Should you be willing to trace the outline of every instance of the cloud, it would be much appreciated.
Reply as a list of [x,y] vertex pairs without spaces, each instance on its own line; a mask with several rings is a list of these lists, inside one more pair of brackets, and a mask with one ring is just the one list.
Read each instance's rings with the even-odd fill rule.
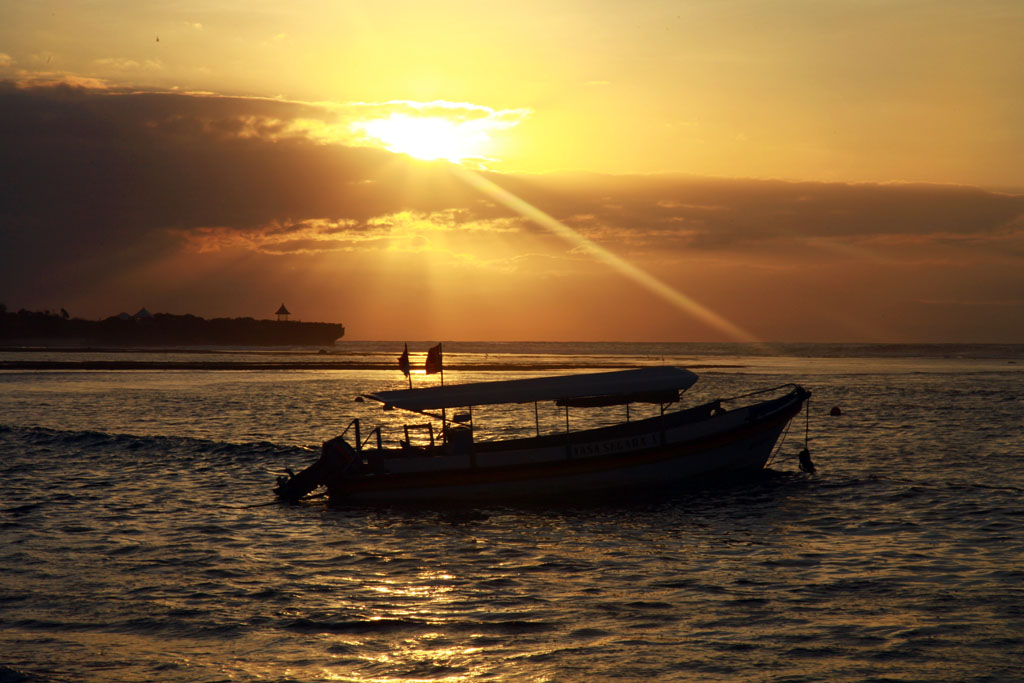
[[164,69],[163,63],[158,59],[150,59],[141,61],[125,58],[109,57],[94,60],[94,64],[98,67],[108,70],[124,72],[149,71],[159,71]]
[[[113,90],[113,86],[106,79],[71,74],[61,71],[35,70],[31,72],[20,71],[17,80],[0,82],[0,89],[13,85],[23,89],[61,87],[74,88],[98,92]],[[38,62],[42,57],[36,57]],[[46,56],[48,61],[51,56]]]
[[950,235],[991,236],[1023,225],[1024,196],[995,193],[971,187],[899,184],[854,184],[701,178],[676,175],[619,176],[569,175],[544,177],[542,186],[536,179],[514,179],[502,182],[508,189],[559,216],[587,216],[589,221],[629,233],[660,240],[674,234],[693,247],[706,248],[757,246],[765,241],[836,237],[863,239],[873,235],[912,235],[939,238]]
[[533,113],[529,108],[495,109],[487,106],[464,102],[454,102],[442,100],[423,102],[404,100],[391,100],[380,102],[355,102],[342,105],[337,108],[358,111],[360,118],[371,118],[397,114],[403,114],[423,116],[442,116],[457,121],[472,121],[487,120],[493,122],[494,127],[509,127],[517,125]]
[[222,227],[201,227],[173,230],[181,236],[184,250],[200,254],[235,249],[251,250],[271,254],[320,252],[344,249],[381,239],[374,231],[366,230],[352,221],[323,219],[309,219],[285,224],[274,222],[256,229],[237,229]]
[[[73,215],[78,223],[116,222],[133,230],[209,227],[243,230],[313,220],[363,221],[404,211],[433,212],[458,209],[464,213],[448,217],[460,223],[508,218],[508,212],[469,190],[440,164],[423,164],[386,152],[356,145],[340,133],[354,109],[373,116],[391,107],[500,120],[521,115],[466,103],[402,101],[335,105],[290,102],[275,99],[91,89],[61,85],[22,87],[0,85],[6,165],[17,191],[9,193],[6,210],[51,229]],[[1024,197],[959,186],[819,183],[705,178],[679,175],[636,175],[558,174],[531,176],[489,174],[490,178],[518,196],[587,234],[640,246],[669,245],[698,249],[757,248],[765,242],[830,238],[860,241],[904,236],[932,242],[1004,240],[1023,226]]]
[[[357,143],[349,126],[361,117],[403,110],[510,123],[527,113],[452,102],[313,103],[192,93],[153,92],[73,85],[54,75],[52,83],[0,83],[0,170],[7,182],[0,194],[0,289],[12,307],[43,298],[51,308],[72,291],[83,297],[143,286],[128,274],[150,272],[145,287],[183,288],[165,273],[206,273],[217,263],[217,276],[204,275],[209,286],[227,288],[208,299],[228,302],[233,281],[271,294],[291,281],[281,273],[298,272],[330,278],[340,271],[388,280],[379,297],[418,275],[456,273],[475,279],[446,293],[464,297],[500,290],[523,298],[523,306],[572,305],[571,296],[621,297],[600,288],[620,284],[589,257],[466,185],[447,163],[424,163]],[[491,181],[611,251],[725,308],[770,295],[793,302],[810,318],[829,308],[807,303],[816,297],[846,298],[864,314],[896,297],[905,302],[1010,301],[1006,306],[986,306],[994,317],[1018,300],[1024,257],[1024,196],[960,186],[797,182],[670,175],[514,174],[481,173]],[[937,302],[919,329],[944,330]],[[892,312],[878,328],[899,323],[900,315]],[[1019,330],[1004,320],[1001,335],[1015,335]],[[971,324],[983,325],[989,319],[978,313]],[[787,322],[801,318],[795,308]]]

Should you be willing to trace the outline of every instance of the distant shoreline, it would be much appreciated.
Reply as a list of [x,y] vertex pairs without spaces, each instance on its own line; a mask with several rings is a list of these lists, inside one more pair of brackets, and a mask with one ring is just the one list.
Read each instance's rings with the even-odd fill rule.
[[[195,354],[199,355],[234,354],[257,355],[318,355],[323,347],[313,346],[298,348],[227,346],[220,347],[212,345],[204,348],[163,346],[108,346],[32,345],[6,346],[0,343],[0,353],[54,353],[83,354],[87,353],[104,354]],[[334,355],[338,352],[332,351],[329,355]]]
[[208,346],[329,346],[345,335],[344,325],[336,323],[291,321],[286,319],[260,320],[252,318],[220,318],[206,319],[191,314],[181,315],[162,313],[152,314],[143,309],[134,316],[122,314],[101,320],[90,320],[69,317],[64,310],[61,315],[49,311],[37,312],[22,310],[15,313],[0,310],[0,343],[24,346],[121,346],[125,347]]

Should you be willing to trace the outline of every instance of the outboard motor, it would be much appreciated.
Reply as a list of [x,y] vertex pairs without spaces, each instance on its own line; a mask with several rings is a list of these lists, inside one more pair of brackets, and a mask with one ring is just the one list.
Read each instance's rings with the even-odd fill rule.
[[287,474],[279,476],[274,490],[278,497],[288,501],[296,501],[307,495],[319,486],[323,485],[329,488],[341,483],[345,479],[358,475],[360,459],[357,453],[340,435],[324,443],[318,460],[297,474],[286,468]]
[[362,457],[341,435],[323,443],[320,461],[322,482],[328,489],[329,494],[333,496],[336,491],[340,491],[346,482],[361,476]]

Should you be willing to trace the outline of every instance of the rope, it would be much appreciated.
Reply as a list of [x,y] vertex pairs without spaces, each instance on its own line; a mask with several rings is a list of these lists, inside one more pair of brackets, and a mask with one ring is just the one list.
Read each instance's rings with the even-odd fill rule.
[[787,437],[792,421],[786,423],[786,427],[773,453],[765,464],[765,467],[770,466],[780,451]]
[[809,442],[809,424],[810,402],[810,398],[807,398],[805,404],[805,442],[804,446],[807,450]]
[[805,441],[804,448],[798,456],[799,464],[801,471],[811,474],[815,473],[816,469],[810,457],[809,446],[809,427],[810,399],[808,398],[806,402],[805,435]]
[[[801,456],[807,454],[807,461],[809,464],[809,470],[803,470],[814,473],[814,467],[809,458],[809,426],[810,398],[805,401],[805,437],[804,450]],[[783,447],[789,431],[792,425],[792,421],[786,423],[786,427],[778,442],[774,451],[766,462],[765,467],[771,465]],[[805,469],[805,465],[801,463],[801,469]],[[756,393],[765,393],[763,392],[753,392]]]

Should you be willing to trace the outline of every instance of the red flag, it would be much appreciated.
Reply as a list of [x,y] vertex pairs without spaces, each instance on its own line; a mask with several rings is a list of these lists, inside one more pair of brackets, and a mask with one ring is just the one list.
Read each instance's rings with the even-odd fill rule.
[[410,365],[408,349],[406,343],[403,353],[398,357],[399,368],[407,378],[410,374]]
[[426,374],[435,374],[443,371],[442,360],[442,346],[439,342],[439,344],[429,349],[426,357],[425,368]]

